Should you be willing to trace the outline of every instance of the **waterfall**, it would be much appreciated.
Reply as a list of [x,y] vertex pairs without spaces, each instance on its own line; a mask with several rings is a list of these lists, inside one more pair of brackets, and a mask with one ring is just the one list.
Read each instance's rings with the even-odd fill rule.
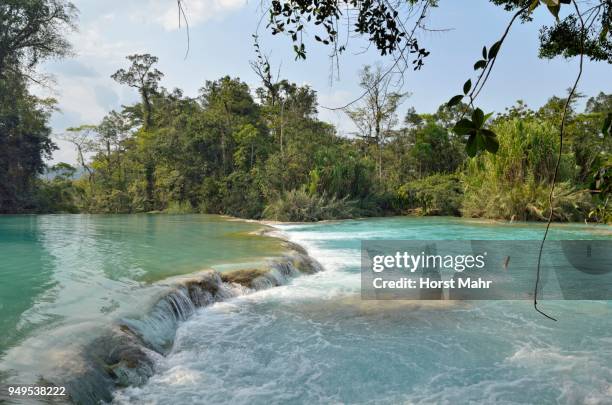
[[256,291],[286,284],[293,278],[303,274],[312,274],[322,270],[322,266],[318,262],[307,255],[303,249],[290,247],[295,251],[281,258],[272,260],[265,269],[243,270],[222,273],[212,270],[207,271],[195,278],[179,283],[159,299],[145,315],[137,318],[123,318],[114,326],[112,334],[100,337],[84,348],[82,354],[86,365],[84,370],[64,381],[48,381],[55,384],[65,386],[72,400],[76,403],[86,404],[112,400],[112,393],[115,388],[130,386],[141,386],[154,374],[156,359],[167,354],[173,346],[176,331],[180,323],[192,316],[197,309],[219,302]]

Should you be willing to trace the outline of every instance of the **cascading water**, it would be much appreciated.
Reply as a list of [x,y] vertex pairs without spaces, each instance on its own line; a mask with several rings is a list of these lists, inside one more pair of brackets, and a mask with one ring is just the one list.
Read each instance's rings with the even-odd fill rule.
[[[441,403],[457,402],[546,403],[556,402],[605,404],[612,394],[611,342],[610,302],[546,302],[547,309],[563,316],[557,325],[541,321],[528,302],[437,303],[360,300],[360,240],[371,239],[535,239],[541,235],[541,227],[527,224],[487,224],[451,218],[391,218],[278,226],[325,266],[325,272],[297,244],[290,247],[296,253],[264,265],[266,259],[281,255],[262,248],[261,236],[227,238],[221,229],[247,225],[214,221],[208,238],[194,242],[198,233],[210,228],[199,217],[55,217],[37,217],[36,261],[22,263],[14,255],[0,265],[13,283],[20,274],[32,276],[4,291],[2,298],[33,284],[40,295],[16,295],[6,308],[27,308],[5,319],[14,334],[3,337],[0,377],[3,383],[48,382],[66,386],[74,402],[88,404],[104,401],[120,404],[217,403],[247,404],[290,403]],[[550,239],[577,239],[610,238],[610,227],[557,225]],[[192,273],[213,257],[214,271]],[[240,267],[234,267],[226,252],[241,253]],[[3,219],[10,226],[0,236],[11,235],[12,219]],[[19,233],[9,243],[28,240]],[[148,279],[152,271],[164,277]],[[179,268],[188,254],[191,261]],[[308,277],[294,277],[306,273],[318,273]],[[32,260],[31,254],[18,258]],[[192,274],[168,279],[177,274]]]
[[[292,279],[288,285],[236,297],[198,310],[178,328],[172,348],[156,365],[156,372],[145,385],[118,390],[114,395],[114,404],[220,403],[245,404],[293,403],[297,404],[360,403],[497,403],[512,404],[575,403],[608,404],[612,393],[612,352],[609,345],[612,322],[609,302],[545,302],[547,309],[563,317],[559,323],[547,322],[535,314],[529,301],[432,302],[418,301],[367,301],[360,298],[360,241],[366,239],[448,239],[450,234],[455,239],[535,239],[541,232],[540,226],[524,224],[499,225],[444,218],[386,218],[378,219],[278,226],[294,241],[302,245],[325,266],[325,271],[311,276]],[[555,227],[551,239],[585,239],[610,237],[610,229],[574,225]]]
[[271,261],[267,269],[249,281],[249,287],[232,282],[225,282],[222,278],[231,278],[232,272],[222,274],[211,270],[178,284],[156,302],[148,313],[138,318],[125,318],[121,320],[111,335],[101,337],[93,341],[90,346],[86,347],[82,355],[85,359],[86,371],[78,374],[71,374],[68,380],[50,378],[49,381],[57,385],[66,386],[72,400],[77,403],[86,404],[111,400],[113,391],[118,387],[139,386],[145,383],[154,373],[156,359],[167,354],[172,347],[176,331],[180,324],[190,318],[199,308],[257,291],[286,284],[289,280],[302,274],[312,274],[322,270],[321,265],[311,258],[298,252]]

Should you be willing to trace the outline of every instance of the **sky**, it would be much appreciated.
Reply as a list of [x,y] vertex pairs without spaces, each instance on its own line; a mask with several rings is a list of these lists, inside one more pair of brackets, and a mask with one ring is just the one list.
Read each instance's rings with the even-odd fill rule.
[[[307,39],[308,59],[295,62],[290,40],[286,37],[269,35],[263,24],[258,28],[262,13],[259,0],[183,0],[190,27],[190,49],[186,58],[186,30],[178,26],[178,12],[175,0],[72,0],[79,10],[78,31],[67,33],[76,55],[64,59],[45,62],[40,70],[55,79],[50,88],[34,89],[37,94],[57,98],[59,110],[51,118],[54,136],[59,136],[67,127],[99,123],[106,113],[139,100],[136,90],[115,83],[109,76],[120,68],[129,66],[124,56],[136,53],[148,53],[159,57],[158,69],[165,73],[161,85],[169,89],[182,88],[186,96],[196,96],[206,80],[214,80],[226,75],[240,78],[255,89],[259,84],[248,63],[255,58],[252,35],[258,31],[262,49],[270,58],[274,71],[280,71],[282,77],[301,85],[308,85],[317,91],[320,106],[337,107],[359,96],[358,73],[363,65],[377,63],[387,65],[392,61],[381,57],[372,49],[362,52],[365,42],[358,39],[351,41],[349,50],[340,58],[339,75],[332,78],[328,48]],[[511,15],[485,0],[440,0],[438,8],[432,9],[425,23],[431,31],[418,34],[419,44],[431,52],[422,70],[405,75],[403,91],[411,92],[399,111],[400,118],[404,110],[411,106],[421,113],[433,112],[453,95],[458,94],[465,80],[474,74],[472,66],[479,56],[483,45],[489,46],[499,38]],[[487,112],[500,112],[520,98],[533,108],[540,107],[551,95],[564,95],[573,82],[578,68],[577,60],[554,59],[544,60],[538,58],[538,30],[541,25],[553,23],[553,18],[544,7],[537,7],[532,24],[515,24],[501,51],[493,73],[477,104]],[[579,91],[590,97],[602,91],[612,94],[612,70],[607,63],[586,62]],[[340,134],[348,135],[355,129],[344,113],[319,108],[319,118],[336,125]],[[69,144],[54,138],[59,147],[50,163],[76,162],[76,153]]]

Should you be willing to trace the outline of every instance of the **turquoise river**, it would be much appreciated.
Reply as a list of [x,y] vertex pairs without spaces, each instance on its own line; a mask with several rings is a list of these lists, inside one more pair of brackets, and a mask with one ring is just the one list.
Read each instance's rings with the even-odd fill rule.
[[[0,216],[0,382],[28,383],[78,375],[83,366],[77,353],[86,350],[116,322],[143,317],[179,278],[212,268],[221,273],[232,269],[260,267],[288,252],[280,237],[302,246],[324,268],[320,273],[292,277],[278,287],[227,295],[227,299],[192,311],[173,326],[171,344],[158,352],[151,351],[152,372],[138,383],[114,389],[108,401],[117,404],[348,404],[365,403],[388,404],[481,404],[608,404],[612,403],[612,304],[608,301],[546,301],[541,304],[560,321],[548,321],[534,311],[530,301],[365,301],[360,298],[360,244],[362,240],[540,239],[543,225],[489,223],[453,218],[408,218],[400,217],[301,224],[274,224],[271,236],[261,236],[264,225],[205,215],[119,215]],[[568,224],[552,226],[550,239],[611,239],[612,227]],[[141,330],[150,335],[171,333],[159,326]],[[82,379],[83,391],[96,383]]]

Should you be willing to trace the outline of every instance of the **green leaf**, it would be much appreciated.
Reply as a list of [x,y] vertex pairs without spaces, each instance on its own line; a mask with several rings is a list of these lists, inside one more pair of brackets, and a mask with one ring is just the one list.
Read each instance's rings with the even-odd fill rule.
[[474,70],[482,69],[486,67],[486,60],[478,60],[474,65]]
[[471,80],[472,79],[469,79],[464,83],[463,88],[463,93],[467,95],[470,90],[472,85]]
[[482,137],[484,145],[484,148],[491,153],[495,154],[498,151],[499,147],[499,142],[495,133],[489,130],[482,130],[483,135]]
[[487,121],[494,113],[492,112],[487,114],[484,117],[484,119],[483,124],[487,122]]
[[481,129],[480,128],[480,132],[483,136],[487,137],[495,137],[497,136],[495,132],[489,129],[483,129],[485,128]]
[[463,118],[454,125],[453,130],[457,135],[466,135],[472,132],[474,132],[475,129],[473,125],[472,121],[469,120],[465,118]]
[[609,113],[608,113],[606,119],[605,117],[604,123],[602,129],[603,136],[610,135],[612,131],[612,112],[611,112]]
[[485,150],[485,143],[484,139],[485,137],[478,132],[477,132],[475,137],[476,147],[477,151]]
[[489,51],[488,58],[491,59],[496,57],[500,49],[502,43],[501,40],[496,42],[491,46],[491,47]]
[[606,40],[607,35],[609,31],[609,26],[605,25],[606,26],[603,26],[601,31],[599,35],[599,39],[602,43],[603,42]]
[[453,96],[447,103],[448,106],[451,107],[458,104],[463,98],[465,96],[461,95],[455,95],[457,96]]
[[499,148],[499,142],[496,133],[491,130],[487,129],[482,129],[478,132],[482,135],[483,139],[484,146],[486,150],[492,153],[496,153]]
[[472,121],[474,129],[475,128],[481,128],[484,123],[485,117],[484,113],[480,108],[476,108],[473,112],[472,117]]
[[529,7],[528,12],[532,12],[535,8],[537,8],[539,4],[539,0],[533,0]]
[[559,20],[559,17],[558,17],[560,9],[560,1],[558,0],[542,0],[543,3],[546,4],[547,8],[556,19]]
[[468,139],[465,149],[468,156],[473,157],[477,154],[478,150],[476,140],[476,134],[472,134]]

